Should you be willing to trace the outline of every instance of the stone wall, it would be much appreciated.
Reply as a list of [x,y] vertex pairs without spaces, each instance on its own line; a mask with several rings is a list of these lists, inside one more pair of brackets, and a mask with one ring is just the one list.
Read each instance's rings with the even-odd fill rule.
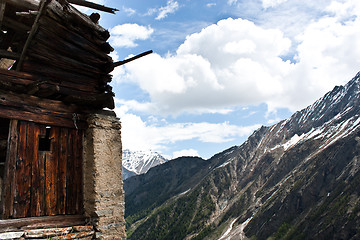
[[126,239],[124,212],[125,208],[122,175],[122,156],[121,133],[121,127],[119,119],[111,112],[108,114],[94,114],[89,116],[88,121],[89,127],[85,133],[84,142],[84,204],[85,216],[89,219],[91,224],[95,227],[95,235],[96,239]]

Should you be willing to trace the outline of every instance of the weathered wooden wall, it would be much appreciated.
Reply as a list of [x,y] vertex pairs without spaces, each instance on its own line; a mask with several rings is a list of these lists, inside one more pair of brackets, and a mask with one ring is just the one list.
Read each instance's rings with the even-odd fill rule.
[[[53,126],[47,130],[45,125],[38,124],[31,122],[15,120],[11,120],[10,125],[9,142],[4,184],[3,207],[3,219],[14,218],[75,214],[82,214],[83,210],[82,201],[82,138],[83,132],[79,130]],[[39,142],[41,138],[51,141],[50,149],[39,149]]]

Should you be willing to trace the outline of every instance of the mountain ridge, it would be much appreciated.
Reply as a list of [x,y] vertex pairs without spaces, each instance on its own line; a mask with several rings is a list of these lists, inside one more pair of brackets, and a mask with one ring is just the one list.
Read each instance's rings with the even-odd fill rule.
[[203,178],[185,192],[170,196],[161,204],[148,211],[144,218],[138,218],[136,224],[129,223],[129,239],[235,239],[251,237],[255,239],[356,239],[360,238],[360,157],[360,73],[344,86],[338,86],[311,105],[295,113],[289,118],[271,126],[259,128],[241,145],[224,151],[209,161],[212,165],[206,166],[207,171],[203,173]]
[[168,160],[158,153],[157,152],[149,151],[131,151],[127,149],[126,149],[124,150],[123,151],[123,178],[124,180],[130,177],[137,175],[143,174],[145,173],[151,168],[164,163],[168,161]]

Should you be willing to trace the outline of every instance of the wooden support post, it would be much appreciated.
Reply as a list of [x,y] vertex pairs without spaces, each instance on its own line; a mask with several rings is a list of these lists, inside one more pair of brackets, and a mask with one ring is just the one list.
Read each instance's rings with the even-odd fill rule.
[[9,219],[13,214],[13,207],[15,196],[15,180],[16,178],[15,173],[17,157],[18,133],[17,127],[18,125],[18,120],[10,120],[9,132],[8,143],[5,169],[4,188],[4,192],[2,202],[3,219]]

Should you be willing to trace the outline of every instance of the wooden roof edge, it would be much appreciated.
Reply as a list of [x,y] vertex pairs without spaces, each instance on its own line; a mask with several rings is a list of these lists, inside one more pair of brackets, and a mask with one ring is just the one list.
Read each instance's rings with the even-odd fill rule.
[[[88,15],[81,12],[72,5],[70,4],[83,5],[87,5],[87,7],[95,9],[100,8],[99,10],[103,9],[102,11],[106,12],[110,12],[112,13],[119,10],[114,8],[110,8],[105,6],[93,3],[83,0],[51,0],[48,4],[48,8],[52,9],[59,13],[63,8],[64,4],[71,7],[67,10],[72,14],[77,15],[78,19],[85,23],[89,26],[97,31],[102,32],[108,31],[98,24],[93,22]],[[3,1],[12,5],[16,6],[30,10],[38,10],[42,0],[3,0]]]

